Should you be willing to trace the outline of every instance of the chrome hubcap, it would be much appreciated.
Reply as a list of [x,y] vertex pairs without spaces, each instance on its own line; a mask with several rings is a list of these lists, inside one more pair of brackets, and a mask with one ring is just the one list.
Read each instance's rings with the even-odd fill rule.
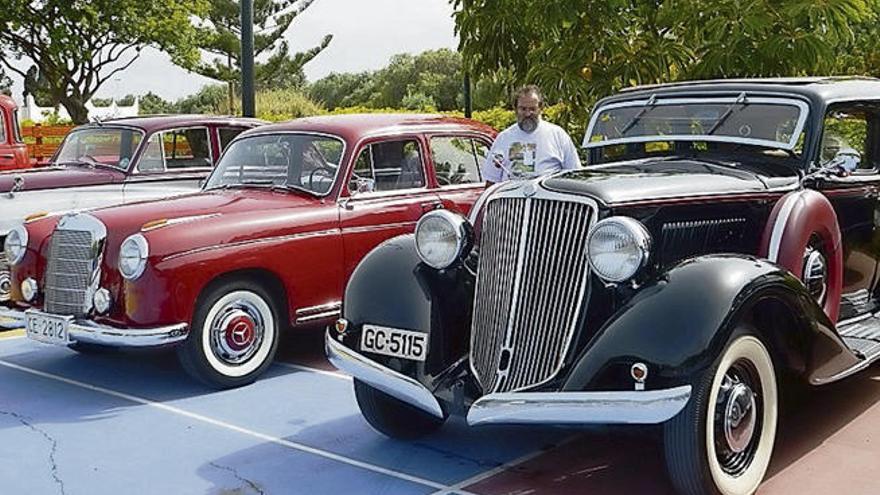
[[808,246],[804,255],[803,281],[808,290],[817,302],[823,303],[827,289],[827,264],[825,258],[819,250],[812,247]]
[[228,364],[239,365],[250,359],[258,350],[263,340],[265,332],[265,321],[257,308],[247,301],[239,300],[227,305],[218,312],[211,325],[211,342],[212,350],[216,357]]
[[722,469],[732,476],[740,476],[751,464],[757,451],[762,426],[762,409],[760,378],[754,366],[747,360],[742,359],[735,362],[726,372],[721,383],[714,411],[714,422],[715,454]]
[[748,386],[742,383],[736,383],[731,388],[725,409],[724,420],[724,427],[725,437],[731,452],[740,453],[746,449],[753,435],[755,428],[755,401],[754,394]]

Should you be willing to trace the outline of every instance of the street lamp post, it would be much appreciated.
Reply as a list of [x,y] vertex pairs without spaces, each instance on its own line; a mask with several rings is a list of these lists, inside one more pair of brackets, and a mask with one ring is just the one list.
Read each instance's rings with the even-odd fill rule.
[[254,69],[254,44],[253,21],[253,0],[241,0],[241,37],[242,93],[242,114],[246,117],[256,117],[255,106]]

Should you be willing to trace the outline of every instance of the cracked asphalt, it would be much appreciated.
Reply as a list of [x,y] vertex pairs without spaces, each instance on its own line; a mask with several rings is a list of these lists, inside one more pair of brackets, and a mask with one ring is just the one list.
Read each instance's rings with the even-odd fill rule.
[[[672,493],[665,474],[656,430],[603,428],[576,431],[552,428],[501,427],[469,428],[459,420],[451,420],[436,434],[412,443],[390,440],[372,431],[358,412],[349,378],[334,371],[322,357],[320,331],[283,340],[279,358],[264,378],[249,387],[219,392],[205,389],[184,375],[172,353],[122,352],[81,355],[68,349],[30,342],[18,332],[0,332],[0,494],[128,495],[145,494],[450,494],[539,494]],[[880,464],[880,366],[875,366],[844,382],[794,397],[784,404],[773,464],[759,493],[825,494],[846,485],[848,494],[880,494],[875,468]]]

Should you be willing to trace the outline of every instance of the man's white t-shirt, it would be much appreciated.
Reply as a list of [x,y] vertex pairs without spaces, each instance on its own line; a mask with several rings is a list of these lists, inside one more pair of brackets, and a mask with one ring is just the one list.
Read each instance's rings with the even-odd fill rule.
[[[500,133],[497,137],[482,168],[483,180],[499,183],[510,178],[507,169],[524,175],[539,175],[554,171],[579,168],[581,164],[576,148],[569,135],[560,127],[554,124],[541,120],[535,130],[530,133],[525,132],[515,123]],[[500,162],[504,167],[496,165]]]

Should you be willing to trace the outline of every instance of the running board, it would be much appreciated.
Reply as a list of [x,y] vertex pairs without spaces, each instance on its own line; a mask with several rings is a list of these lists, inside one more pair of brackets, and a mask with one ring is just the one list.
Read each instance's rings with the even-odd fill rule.
[[864,359],[872,361],[880,357],[880,319],[875,314],[866,318],[858,320],[852,323],[839,327],[838,330],[844,341],[852,351]]

